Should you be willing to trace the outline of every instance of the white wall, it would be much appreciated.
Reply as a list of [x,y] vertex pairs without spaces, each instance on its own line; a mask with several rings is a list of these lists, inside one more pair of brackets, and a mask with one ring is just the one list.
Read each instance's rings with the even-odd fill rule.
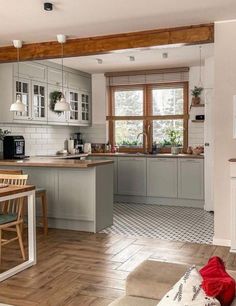
[[92,77],[92,127],[81,127],[80,132],[84,134],[84,138],[87,142],[100,143],[106,143],[108,140],[106,125],[106,108],[107,104],[106,102],[107,98],[106,85],[106,79],[104,74],[93,74]]
[[214,188],[215,210],[215,241],[226,241],[230,239],[230,193],[229,164],[228,159],[236,156],[236,141],[233,137],[233,97],[236,93],[236,21],[224,23],[216,23],[215,28],[215,97],[213,111],[214,141]]
[[[204,108],[191,108],[190,112],[189,113],[190,117],[189,124],[189,146],[193,146],[203,145],[204,143],[204,123],[199,122],[195,123],[190,120],[195,120],[195,116],[198,115],[204,115]],[[191,97],[191,91],[194,87],[195,86],[199,86],[200,68],[199,66],[192,66],[194,67],[190,67],[189,74],[189,107],[191,104],[192,95]],[[202,67],[202,81],[204,87],[205,80],[204,71],[204,67]],[[201,103],[204,103],[204,97],[202,93],[201,98],[202,99]]]
[[26,155],[34,156],[37,155],[48,155],[55,154],[59,150],[64,149],[64,144],[65,140],[70,138],[71,134],[75,132],[78,132],[78,128],[72,127],[54,126],[32,125],[20,125],[16,124],[12,125],[6,124],[0,124],[0,128],[10,130],[12,135],[20,135],[24,136],[25,140],[26,148]]

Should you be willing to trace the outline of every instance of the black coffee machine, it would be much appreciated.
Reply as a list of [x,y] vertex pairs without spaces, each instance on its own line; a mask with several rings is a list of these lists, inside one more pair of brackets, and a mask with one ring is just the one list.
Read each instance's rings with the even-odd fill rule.
[[6,159],[22,159],[26,158],[25,153],[25,141],[23,136],[5,136],[3,142],[3,158]]
[[76,150],[80,153],[83,153],[83,143],[82,134],[80,133],[74,133],[73,137],[74,141],[74,146]]

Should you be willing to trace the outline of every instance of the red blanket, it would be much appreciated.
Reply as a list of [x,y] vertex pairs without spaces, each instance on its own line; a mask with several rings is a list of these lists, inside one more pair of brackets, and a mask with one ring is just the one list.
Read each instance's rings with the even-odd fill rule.
[[221,306],[229,306],[232,302],[235,296],[235,280],[226,272],[224,264],[222,260],[218,257],[212,257],[208,262],[208,264],[201,269],[200,273],[203,279],[202,287],[207,295],[213,297],[217,298],[221,304]]

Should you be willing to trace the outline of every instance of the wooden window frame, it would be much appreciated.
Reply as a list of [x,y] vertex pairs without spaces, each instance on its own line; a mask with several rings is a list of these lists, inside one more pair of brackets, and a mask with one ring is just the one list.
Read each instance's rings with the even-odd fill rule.
[[[140,84],[128,85],[124,85],[108,86],[108,114],[106,118],[108,123],[109,143],[113,146],[115,146],[115,127],[114,125],[115,121],[130,120],[134,121],[137,120],[143,120],[143,132],[147,133],[148,145],[148,149],[150,153],[152,145],[152,130],[152,120],[168,120],[183,119],[183,127],[184,131],[183,136],[183,149],[186,150],[188,146],[188,132],[189,110],[188,96],[189,82],[169,82],[167,83]],[[182,87],[184,91],[184,96],[183,115],[152,115],[152,89],[158,87],[162,88],[169,87],[173,88],[176,87]],[[114,94],[116,90],[121,90],[122,88],[127,90],[128,89],[143,89],[143,116],[114,116]],[[143,147],[136,148],[122,146],[118,148],[120,152],[144,152],[145,145],[145,136],[143,139]],[[170,148],[162,148],[162,152],[170,153]]]

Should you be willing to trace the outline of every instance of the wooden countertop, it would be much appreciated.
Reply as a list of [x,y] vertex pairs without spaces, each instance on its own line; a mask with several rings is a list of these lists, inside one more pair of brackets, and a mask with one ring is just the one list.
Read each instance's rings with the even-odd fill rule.
[[8,187],[0,188],[0,198],[3,197],[11,195],[16,195],[20,193],[27,192],[33,190],[35,190],[35,186],[31,185],[18,186],[14,185],[9,185]]
[[89,154],[89,156],[96,156],[121,157],[138,157],[157,158],[191,158],[200,159],[204,159],[204,155],[185,154],[180,154],[176,155],[165,153],[155,154],[131,153],[91,153],[93,154]]
[[87,168],[99,166],[101,165],[113,163],[113,161],[111,160],[82,160],[74,159],[76,160],[67,159],[63,159],[43,158],[35,157],[25,160],[0,160],[0,166],[4,166],[25,167],[38,167],[69,168]]

